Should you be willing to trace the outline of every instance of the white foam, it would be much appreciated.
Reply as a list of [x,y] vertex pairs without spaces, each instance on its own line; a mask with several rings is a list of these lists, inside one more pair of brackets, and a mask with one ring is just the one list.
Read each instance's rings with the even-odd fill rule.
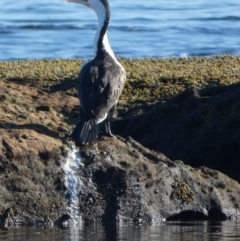
[[80,166],[83,166],[83,164],[80,157],[79,150],[72,146],[68,149],[68,153],[67,160],[63,168],[65,175],[65,185],[67,189],[66,193],[67,192],[70,196],[69,201],[69,213],[71,218],[70,219],[71,222],[80,222],[81,218],[79,213],[78,200],[78,195],[81,188],[82,183],[80,178],[77,174],[78,170]]

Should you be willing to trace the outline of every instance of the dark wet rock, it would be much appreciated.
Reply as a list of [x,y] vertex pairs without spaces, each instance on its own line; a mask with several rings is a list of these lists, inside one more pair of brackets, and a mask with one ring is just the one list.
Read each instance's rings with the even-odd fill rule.
[[78,173],[82,183],[81,189],[79,193],[79,204],[80,212],[84,220],[122,221],[126,220],[131,221],[162,220],[163,218],[170,219],[210,219],[225,220],[238,213],[238,204],[240,200],[240,185],[220,172],[212,170],[206,167],[195,168],[185,165],[180,161],[173,162],[160,153],[153,152],[145,148],[131,138],[127,141],[105,138],[95,144],[87,146],[81,150],[83,161],[85,165],[79,168]]
[[[212,219],[223,220],[234,217],[239,218],[238,211],[238,205],[240,201],[240,184],[219,172],[205,167],[195,168],[185,165],[180,161],[173,162],[161,153],[150,151],[132,139],[124,140],[103,137],[99,142],[80,148],[80,152],[83,165],[79,165],[75,174],[79,179],[81,186],[77,194],[77,208],[84,221],[135,221],[140,222],[152,220],[175,219]],[[31,224],[36,223],[65,222],[72,218],[69,208],[71,196],[68,192],[65,182],[65,174],[63,168],[66,162],[65,152],[54,152],[34,154],[30,152],[17,160],[1,156],[1,170],[0,178],[1,184],[0,207],[2,211],[0,215],[1,224],[6,226],[18,223]],[[56,158],[60,162],[60,166],[55,163]]]
[[14,207],[8,208],[5,210],[3,212],[0,216],[0,225],[4,227],[10,226],[14,226],[12,225],[16,224],[16,219],[18,212],[18,210],[16,206],[12,206]]
[[5,101],[6,99],[6,95],[0,95],[0,101]]
[[36,109],[38,111],[48,111],[46,112],[50,111],[50,107],[48,106],[43,105],[41,106],[37,106]]
[[126,136],[131,136],[145,146],[151,149],[162,152],[172,160],[183,160],[184,163],[197,167],[204,166],[221,171],[240,182],[240,177],[239,173],[240,167],[240,133],[239,129],[240,117],[239,113],[240,107],[240,83],[224,86],[209,86],[202,89],[196,88],[191,88],[176,96],[160,103],[146,112],[123,121],[116,124],[115,131],[118,132],[118,126],[124,125],[126,128],[122,133]]

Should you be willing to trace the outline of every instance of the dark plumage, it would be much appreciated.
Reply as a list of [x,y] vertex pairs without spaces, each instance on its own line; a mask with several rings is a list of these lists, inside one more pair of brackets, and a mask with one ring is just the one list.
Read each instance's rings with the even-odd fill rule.
[[[123,88],[126,77],[125,70],[116,59],[108,43],[106,33],[110,17],[110,11],[108,3],[106,0],[88,0],[83,3],[96,11],[99,22],[99,27],[95,39],[95,47],[96,55],[94,59],[83,65],[78,78],[78,92],[80,103],[80,121],[70,137],[75,141],[76,144],[85,144],[97,140],[99,135],[99,123],[105,120],[105,126],[106,134],[114,137],[111,132],[110,125],[110,121],[112,117]],[[71,0],[75,2],[83,4],[82,0]]]

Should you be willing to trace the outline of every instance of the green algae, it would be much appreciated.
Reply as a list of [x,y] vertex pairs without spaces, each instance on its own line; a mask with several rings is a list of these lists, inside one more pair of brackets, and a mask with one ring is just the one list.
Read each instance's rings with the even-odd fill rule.
[[61,59],[51,60],[45,59],[43,60],[38,60],[16,61],[12,61],[0,62],[0,78],[8,80],[29,81],[40,81],[59,82],[63,80],[71,80],[76,78],[79,68],[83,61],[75,60],[59,60]]
[[175,180],[175,182],[171,184],[172,190],[171,195],[171,199],[177,199],[183,201],[188,204],[189,203],[193,202],[195,199],[195,195],[194,193],[185,181],[181,180]]
[[[231,84],[240,81],[240,56],[220,55],[222,56],[208,57],[177,58],[165,59],[150,58],[142,59],[118,59],[126,70],[127,76],[127,81],[120,100],[124,103],[139,102],[154,102],[166,97],[175,95],[183,91],[190,86],[196,86],[203,87],[210,84]],[[76,81],[80,68],[84,60],[74,59],[69,60],[59,59],[53,60],[38,60],[16,61],[4,61],[0,62],[0,79],[22,81],[40,85],[47,83],[51,85],[65,81]]]

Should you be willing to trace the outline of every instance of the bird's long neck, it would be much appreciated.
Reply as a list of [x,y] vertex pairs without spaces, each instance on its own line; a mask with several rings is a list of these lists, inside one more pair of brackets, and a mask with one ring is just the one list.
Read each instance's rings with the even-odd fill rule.
[[106,51],[109,54],[115,59],[115,56],[110,46],[107,35],[107,30],[110,18],[110,10],[108,6],[104,7],[104,5],[101,5],[99,8],[95,9],[94,9],[98,18],[98,27],[97,31],[95,35],[94,42],[94,51],[96,55],[102,51]]

